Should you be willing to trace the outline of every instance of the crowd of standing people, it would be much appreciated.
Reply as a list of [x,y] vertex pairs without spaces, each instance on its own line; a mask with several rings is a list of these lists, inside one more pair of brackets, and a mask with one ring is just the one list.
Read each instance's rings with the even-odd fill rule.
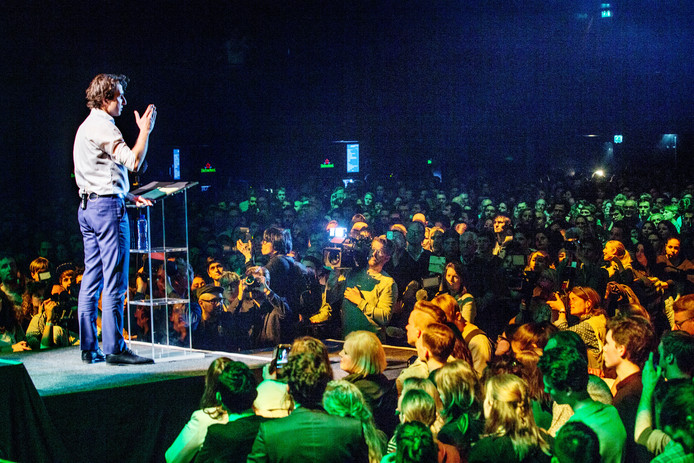
[[[158,340],[145,310],[134,311],[130,338],[193,344],[200,349],[233,352],[295,342],[287,365],[257,386],[236,363],[217,368],[216,393],[200,407],[211,432],[199,434],[189,453],[215,461],[244,461],[288,461],[285,452],[309,460],[325,452],[341,461],[546,461],[553,457],[565,461],[637,461],[671,461],[672,455],[691,457],[694,440],[689,416],[694,405],[694,390],[691,382],[694,324],[694,209],[691,204],[694,187],[638,189],[627,179],[567,178],[529,188],[495,192],[485,182],[466,189],[462,184],[445,187],[435,178],[409,186],[406,182],[338,185],[324,201],[318,191],[249,189],[221,201],[196,204],[191,222],[190,265],[180,261],[153,262],[154,294],[148,294],[144,268],[132,268],[129,289],[131,299],[168,295],[191,299],[190,313],[175,313],[167,320],[176,339]],[[29,250],[9,247],[0,260],[0,341],[4,352],[65,346],[80,342],[74,316],[83,267],[81,242],[61,229]],[[383,375],[386,365],[383,343],[413,347],[417,354],[394,382]],[[340,365],[348,377],[334,382],[325,347],[316,338],[344,338]],[[312,438],[286,447],[284,433],[306,426]],[[243,434],[243,450],[223,458],[217,453]],[[323,449],[320,444],[339,427],[342,446]],[[256,399],[278,400],[275,408]],[[261,416],[258,411],[270,408],[276,412]]]

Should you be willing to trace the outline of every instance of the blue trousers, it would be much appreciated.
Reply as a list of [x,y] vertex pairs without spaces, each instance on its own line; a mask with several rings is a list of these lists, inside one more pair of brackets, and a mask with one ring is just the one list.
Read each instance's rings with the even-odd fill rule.
[[130,239],[129,224],[124,199],[117,197],[100,197],[87,202],[87,209],[78,208],[78,218],[81,232],[83,236],[85,259],[85,269],[81,284],[78,302],[78,312],[81,350],[94,350],[98,348],[97,329],[98,302],[101,295],[102,319],[102,348],[105,354],[119,353],[126,347],[123,335],[123,314],[125,295],[128,288],[128,280]]

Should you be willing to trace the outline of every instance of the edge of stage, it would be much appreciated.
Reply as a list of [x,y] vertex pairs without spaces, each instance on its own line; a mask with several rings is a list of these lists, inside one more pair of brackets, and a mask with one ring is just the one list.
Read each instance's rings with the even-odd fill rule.
[[[0,429],[0,458],[16,461],[125,462],[164,461],[164,453],[197,408],[204,385],[204,376],[214,357],[225,356],[246,363],[261,380],[263,366],[271,360],[272,348],[240,354],[194,351],[190,358],[174,361],[156,362],[152,365],[118,366],[101,363],[90,365],[81,362],[79,346],[50,350],[0,355],[0,386],[4,403],[0,409],[0,422],[9,424],[6,430]],[[415,351],[410,348],[385,346],[389,366],[385,373],[391,379],[396,377]],[[326,340],[336,379],[346,374],[339,368],[340,341]],[[137,353],[147,356],[151,350],[148,344],[133,342],[130,346]]]

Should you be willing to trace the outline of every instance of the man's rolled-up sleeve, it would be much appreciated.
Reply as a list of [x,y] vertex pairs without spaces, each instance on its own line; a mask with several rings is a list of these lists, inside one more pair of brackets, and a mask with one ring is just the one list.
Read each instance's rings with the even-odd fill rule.
[[126,143],[119,129],[115,125],[104,127],[97,136],[99,140],[98,144],[100,149],[111,157],[113,161],[124,166],[131,172],[137,170],[137,160],[135,155]]
[[391,279],[391,284],[383,284],[382,288],[378,288],[373,292],[376,296],[376,301],[362,299],[358,305],[359,309],[367,316],[380,326],[386,326],[390,321],[394,303],[397,297],[397,284]]

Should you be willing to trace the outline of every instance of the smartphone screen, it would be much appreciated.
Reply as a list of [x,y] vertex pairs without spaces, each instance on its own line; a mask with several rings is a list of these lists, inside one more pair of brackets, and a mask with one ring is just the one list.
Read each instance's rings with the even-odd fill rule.
[[287,363],[288,359],[288,355],[291,349],[291,345],[287,344],[279,344],[275,349],[274,358],[276,365],[276,369],[281,369]]
[[429,260],[429,264],[428,271],[431,273],[442,274],[445,267],[445,261],[446,263],[445,257],[440,257],[432,255]]

